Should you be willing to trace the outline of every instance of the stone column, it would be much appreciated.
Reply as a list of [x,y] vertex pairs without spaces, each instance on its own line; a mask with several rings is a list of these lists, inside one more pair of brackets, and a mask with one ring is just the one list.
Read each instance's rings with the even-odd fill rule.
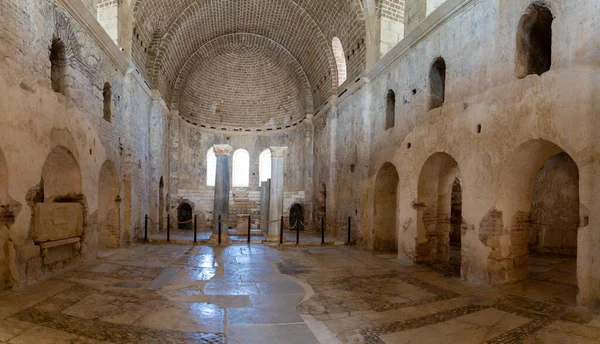
[[270,178],[265,182],[261,182],[261,200],[260,209],[261,213],[260,218],[260,228],[265,234],[268,230],[269,216],[270,184]]
[[313,192],[314,188],[313,181],[314,151],[314,138],[313,115],[308,113],[305,122],[305,136],[304,159],[305,185],[304,183],[305,196],[304,201],[306,205],[306,210],[304,218],[304,222],[308,224],[314,223],[313,222],[315,211],[313,199]]
[[284,183],[285,165],[284,158],[288,147],[270,147],[271,151],[271,181],[270,190],[269,213],[269,223],[267,237],[267,241],[278,241],[280,234],[280,220],[283,213],[284,191]]
[[214,151],[217,159],[216,170],[216,176],[214,196],[213,225],[213,233],[218,234],[218,220],[220,214],[222,221],[222,234],[223,236],[227,235],[229,210],[229,198],[231,183],[230,176],[229,161],[233,148],[229,145],[214,145]]

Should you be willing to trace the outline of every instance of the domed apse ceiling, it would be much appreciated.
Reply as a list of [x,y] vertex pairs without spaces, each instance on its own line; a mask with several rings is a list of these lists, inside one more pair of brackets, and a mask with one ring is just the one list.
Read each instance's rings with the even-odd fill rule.
[[364,22],[360,0],[137,0],[134,6],[135,24],[134,28],[133,59],[154,89],[160,91],[170,108],[178,110],[181,116],[189,122],[210,127],[243,128],[271,128],[295,123],[324,105],[331,95],[337,92],[337,69],[331,45],[334,36],[339,38],[345,51],[348,79],[358,76],[364,70],[366,51]]

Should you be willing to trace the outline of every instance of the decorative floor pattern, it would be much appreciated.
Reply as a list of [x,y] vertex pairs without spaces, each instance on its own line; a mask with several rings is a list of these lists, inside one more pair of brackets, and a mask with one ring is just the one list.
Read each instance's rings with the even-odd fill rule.
[[488,343],[494,344],[515,343],[533,344],[546,343],[600,343],[600,317],[587,310],[571,306],[565,293],[572,293],[572,284],[551,284],[555,276],[568,276],[569,260],[538,257],[532,273],[537,278],[499,289],[465,283],[431,267],[402,264],[389,254],[378,254],[347,247],[310,247],[278,249],[261,245],[234,245],[225,247],[160,245],[141,245],[133,247],[101,252],[96,261],[83,264],[21,290],[0,292],[0,343],[183,343],[298,344],[375,343],[379,344]]

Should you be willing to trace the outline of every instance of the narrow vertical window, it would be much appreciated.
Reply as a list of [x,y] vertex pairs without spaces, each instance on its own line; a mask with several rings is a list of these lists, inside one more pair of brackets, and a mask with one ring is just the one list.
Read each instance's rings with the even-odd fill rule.
[[106,82],[104,86],[103,91],[103,98],[104,120],[110,123],[112,122],[112,110],[111,106],[112,94],[111,87],[110,83]]
[[334,37],[332,43],[332,47],[337,67],[338,77],[338,86],[343,84],[347,77],[346,65],[346,61],[344,52],[341,41],[336,37]]
[[271,178],[271,151],[270,149],[266,149],[260,154],[259,161],[259,177],[260,175],[259,186],[262,182],[266,182],[269,179]]
[[386,101],[386,130],[394,127],[395,125],[396,102],[395,92],[393,90],[389,90],[387,94]]
[[443,58],[440,57],[436,59],[431,68],[430,75],[430,110],[435,109],[440,107],[444,104],[445,100],[446,69],[446,65]]
[[215,149],[211,147],[208,151],[207,154],[207,171],[206,180],[207,186],[215,186],[216,182],[216,171],[217,159],[214,150]]
[[234,187],[249,187],[249,166],[250,160],[248,151],[243,149],[239,149],[234,152],[233,157],[233,183],[232,183]]
[[518,78],[523,78],[529,75],[535,74],[540,75],[550,70],[551,65],[552,45],[552,28],[553,16],[550,10],[546,7],[540,4],[533,4],[528,7],[525,14],[521,17],[517,31],[516,62],[516,74]]
[[50,54],[49,58],[51,63],[51,81],[52,87],[55,92],[60,93],[66,96],[66,67],[67,63],[66,56],[66,52],[64,43],[61,39],[57,38],[53,38],[50,48]]

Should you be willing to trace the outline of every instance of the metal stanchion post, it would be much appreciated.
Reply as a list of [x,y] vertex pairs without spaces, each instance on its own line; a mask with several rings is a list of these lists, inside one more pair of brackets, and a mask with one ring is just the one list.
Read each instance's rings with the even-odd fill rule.
[[248,244],[250,244],[251,238],[251,215],[249,215],[248,220],[248,234],[247,238]]
[[148,242],[148,216],[146,213],[145,218],[145,228],[144,241],[145,243]]
[[167,217],[167,242],[170,243],[170,214],[168,214]]
[[351,217],[348,217],[348,246],[350,246],[351,242]]
[[197,243],[197,215],[194,215],[194,243]]
[[221,236],[222,226],[221,219],[221,215],[219,215],[218,220],[219,221],[218,224],[218,244],[221,245]]
[[283,228],[284,230],[283,216],[281,216],[280,223],[280,245],[284,244],[283,243]]
[[296,245],[299,246],[299,242],[300,228],[299,221],[300,220],[296,219]]
[[322,217],[321,220],[321,245],[324,246],[325,244],[325,226],[324,217]]

